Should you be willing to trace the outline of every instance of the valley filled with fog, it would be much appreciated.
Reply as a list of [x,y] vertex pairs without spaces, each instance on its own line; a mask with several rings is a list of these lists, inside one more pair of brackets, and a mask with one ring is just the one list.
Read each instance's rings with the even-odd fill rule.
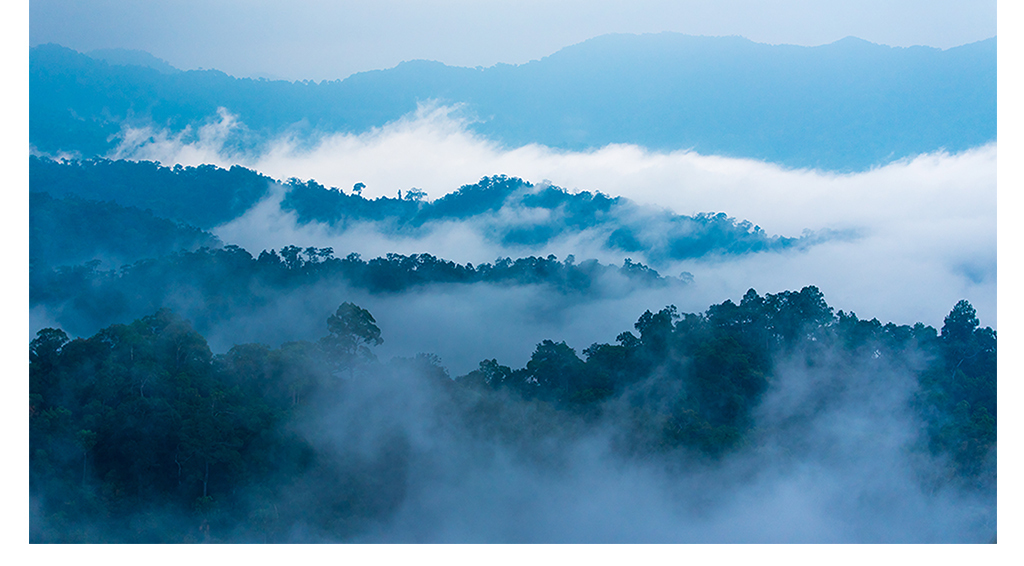
[[[419,61],[323,83],[240,79],[215,71],[181,71],[155,58],[109,51],[87,55],[50,43],[31,51],[30,260],[30,537],[33,542],[933,543],[996,541],[996,173],[994,39],[949,49],[891,48],[851,38],[817,48],[758,44],[737,38],[622,34],[585,42],[529,64],[471,69]],[[651,82],[646,100],[609,77]],[[587,87],[586,96],[563,85],[572,75]],[[839,60],[848,65],[849,81],[836,83]],[[749,81],[779,71],[759,92]],[[927,90],[953,80],[962,89]],[[675,70],[655,78],[659,63]]]

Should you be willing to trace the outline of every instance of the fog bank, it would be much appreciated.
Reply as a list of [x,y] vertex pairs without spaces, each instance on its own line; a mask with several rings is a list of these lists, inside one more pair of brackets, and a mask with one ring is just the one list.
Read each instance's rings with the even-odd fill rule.
[[[242,164],[279,179],[298,177],[349,191],[355,183],[365,183],[364,197],[389,196],[418,187],[433,200],[487,175],[508,174],[536,183],[547,182],[573,190],[598,191],[685,214],[720,211],[760,226],[769,234],[800,235],[803,230],[836,230],[860,236],[854,239],[828,242],[803,252],[757,254],[721,261],[695,261],[655,267],[667,275],[690,271],[706,305],[739,295],[751,287],[768,292],[817,284],[838,308],[903,324],[921,321],[938,327],[949,306],[964,297],[976,306],[983,324],[996,327],[996,147],[994,143],[955,155],[936,153],[897,162],[867,172],[847,175],[810,170],[790,170],[768,163],[681,151],[661,153],[630,145],[613,145],[589,152],[560,151],[536,145],[505,149],[470,132],[459,108],[423,104],[418,112],[366,134],[329,134],[311,145],[283,138],[258,155],[227,151],[225,141],[240,124],[225,110],[219,122],[206,125],[191,142],[152,131],[130,131],[114,157],[155,160],[166,164]],[[501,249],[482,241],[475,226],[457,223],[442,224],[420,239],[381,237],[371,226],[334,235],[319,225],[299,226],[271,200],[215,232],[221,239],[254,251],[287,245],[332,245],[340,255],[354,250],[368,257],[390,252],[413,253],[426,251],[459,262],[493,261],[498,255],[516,257],[529,254],[590,257],[618,263],[628,254],[614,254],[589,241],[559,241],[537,248]]]

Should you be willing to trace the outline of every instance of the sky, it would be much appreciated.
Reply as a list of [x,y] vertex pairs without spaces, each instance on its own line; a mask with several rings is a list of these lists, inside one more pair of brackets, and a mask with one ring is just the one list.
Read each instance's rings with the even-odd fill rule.
[[554,1],[382,0],[374,2],[303,0],[284,2],[229,0],[167,0],[140,2],[128,0],[33,0],[30,4],[29,45],[52,42],[84,52],[97,49],[118,48],[145,50],[181,69],[214,68],[232,75],[303,80],[341,79],[355,72],[393,67],[404,60],[427,59],[458,66],[490,66],[496,63],[520,64],[552,54],[562,48],[606,33],[655,33],[665,31],[714,36],[739,35],[757,42],[811,46],[829,43],[850,36],[892,46],[924,45],[947,48],[996,36],[996,2],[992,0],[865,0],[860,2],[804,0],[682,0],[560,0]]
[[[699,35],[739,35],[758,42],[820,46],[850,35],[892,46],[926,45],[947,48],[996,36],[996,1],[909,0],[897,3],[874,0],[851,2],[726,0],[715,2],[637,0],[628,3],[608,0],[545,2],[472,2],[457,0],[354,2],[299,1],[281,2],[204,1],[184,0],[137,2],[121,0],[36,0],[28,4],[28,26],[15,39],[18,48],[52,41],[81,51],[116,47],[145,50],[181,69],[215,68],[236,76],[321,80],[342,78],[359,71],[391,67],[406,59],[429,59],[462,66],[522,63],[549,55],[558,49],[608,32],[640,33],[670,31]],[[1010,258],[1017,240],[1007,210],[1017,197],[1007,190],[1013,172],[1000,161],[999,289],[1018,289]],[[529,162],[542,177],[545,164],[558,164],[566,177],[550,179],[558,185],[623,194],[598,185],[585,176],[586,168],[566,169],[567,159],[545,154],[538,159],[517,161],[524,169]],[[866,177],[826,179],[827,186],[845,188],[882,179],[898,184],[902,166]],[[1021,335],[1007,322],[1005,311],[1020,312],[1010,293],[999,292],[1000,338],[1012,342]],[[742,184],[744,171],[734,172],[723,182],[730,215],[760,219],[739,209],[745,202],[730,188]],[[1019,136],[1004,127],[1016,111],[1001,104],[999,153],[1007,155],[1020,146]],[[301,172],[284,173],[283,167],[320,167],[318,159],[284,154],[279,178]],[[776,232],[789,232],[809,216],[787,218],[780,209],[764,220],[777,223]],[[1010,33],[1000,37],[1000,101],[1011,100],[1003,71]],[[630,162],[644,165],[653,179],[660,175],[656,156],[642,155]],[[7,342],[15,346],[9,358],[23,353],[23,324]],[[801,174],[773,171],[775,191]],[[465,147],[477,147],[493,163],[517,157],[486,154],[487,146],[472,140]],[[1000,530],[1008,531],[1010,517],[1000,507]],[[943,174],[957,163],[941,161],[933,169]],[[16,320],[25,320],[24,300],[16,303]],[[999,423],[1006,431],[1014,426],[1007,411]],[[855,208],[849,218],[868,219],[868,212]],[[975,161],[995,160],[994,154],[974,153]],[[1003,399],[1008,398],[1010,382],[999,383]],[[980,232],[972,241],[986,243],[990,235]],[[691,163],[684,155],[660,159]],[[951,202],[939,202],[940,212],[952,208]],[[692,167],[714,168],[706,160]],[[934,200],[918,194],[916,203]],[[348,179],[338,179],[337,185],[349,187]],[[17,126],[27,132],[27,118]],[[13,72],[24,74],[25,62]],[[883,203],[883,192],[871,194]],[[878,221],[879,230],[893,225]],[[428,189],[430,198],[442,196]],[[12,162],[23,168],[21,157]],[[473,182],[478,176],[456,181]],[[27,277],[22,295],[27,298]],[[779,289],[759,288],[762,293]]]
[[[994,239],[994,147],[969,159],[935,157],[850,177],[781,169],[768,164],[685,153],[652,153],[635,146],[610,147],[588,152],[560,152],[533,145],[505,151],[473,135],[441,109],[427,110],[366,134],[327,136],[311,150],[298,150],[283,139],[264,155],[246,158],[223,153],[216,125],[197,142],[188,144],[145,131],[142,138],[157,141],[110,156],[156,160],[166,164],[239,163],[281,180],[296,176],[343,188],[363,181],[366,196],[394,195],[397,189],[421,188],[432,200],[483,176],[501,173],[576,190],[594,190],[672,209],[682,215],[716,210],[760,225],[771,234],[798,236],[803,229],[855,229],[867,234],[855,255],[802,256],[802,265],[766,267],[753,264],[734,273],[701,271],[718,278],[719,294],[700,297],[710,303],[738,297],[750,285],[765,293],[817,283],[836,307],[905,324],[921,319],[939,328],[942,314],[961,296],[972,300],[984,325],[997,326]],[[921,44],[945,48],[996,36],[995,1],[811,2],[794,0],[698,2],[637,1],[469,2],[454,0],[359,2],[261,2],[172,0],[159,2],[36,0],[29,4],[29,44],[52,41],[83,51],[116,47],[146,50],[180,68],[216,68],[232,74],[315,79],[343,77],[353,72],[392,66],[405,59],[421,58],[468,66],[526,62],[603,33],[671,31],[694,34],[744,36],[755,41],[817,46],[851,35],[894,46]],[[257,251],[302,235],[291,226],[254,216],[249,231],[238,225],[223,228],[221,237]],[[431,252],[455,261],[490,261],[493,257],[467,257],[466,237],[431,242]],[[943,281],[918,292],[914,277],[903,276],[898,287],[882,278],[886,271],[910,270],[921,280]],[[409,242],[410,249],[389,250],[396,242],[380,241],[380,250],[361,250],[366,257],[387,251],[414,253],[427,242]],[[957,206],[966,199],[978,207]]]

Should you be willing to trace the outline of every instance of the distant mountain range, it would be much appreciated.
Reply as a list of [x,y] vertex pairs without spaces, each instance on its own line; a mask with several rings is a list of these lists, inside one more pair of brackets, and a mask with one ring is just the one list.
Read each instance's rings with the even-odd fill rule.
[[160,59],[145,51],[115,48],[113,49],[101,49],[90,51],[86,54],[94,59],[100,60],[112,65],[133,66],[139,66],[151,68],[167,74],[182,72],[164,60]]
[[176,132],[210,121],[223,106],[247,127],[232,140],[240,148],[256,149],[285,132],[313,142],[322,133],[367,131],[414,111],[423,102],[458,105],[474,131],[510,147],[533,143],[578,151],[614,143],[631,143],[657,150],[691,149],[700,153],[760,159],[791,167],[846,171],[862,170],[908,156],[944,149],[955,153],[996,139],[996,38],[949,49],[886,47],[851,37],[818,47],[760,44],[738,37],[701,37],[663,33],[639,35],[616,34],[598,37],[522,65],[462,68],[429,61],[408,61],[390,69],[358,73],[343,80],[314,83],[235,78],[215,70],[179,71],[147,53],[122,50],[95,53],[91,57],[51,43],[30,50],[30,144],[39,152],[54,155],[64,152],[86,157],[107,155],[118,143],[123,124],[148,125]]

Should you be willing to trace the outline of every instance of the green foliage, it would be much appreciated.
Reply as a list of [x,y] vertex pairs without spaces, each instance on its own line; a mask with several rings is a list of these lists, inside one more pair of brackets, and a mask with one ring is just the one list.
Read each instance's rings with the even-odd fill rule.
[[156,217],[151,212],[122,207],[112,202],[101,202],[86,200],[70,194],[60,199],[51,198],[47,193],[31,192],[29,214],[29,264],[36,269],[46,269],[54,266],[82,264],[101,257],[108,267],[117,267],[150,257],[172,253],[182,250],[194,251],[204,247],[220,247],[221,241],[211,234],[182,223]]
[[[739,254],[783,249],[814,243],[811,237],[795,238],[771,237],[747,221],[738,221],[722,213],[701,213],[694,216],[679,216],[665,211],[641,210],[628,200],[585,191],[573,193],[554,186],[540,188],[519,178],[496,175],[462,187],[433,202],[425,201],[419,191],[408,192],[406,197],[366,199],[354,191],[349,195],[338,189],[329,189],[312,180],[304,182],[292,178],[288,183],[289,190],[281,205],[283,209],[295,212],[300,223],[321,222],[344,229],[357,222],[374,221],[384,230],[415,234],[433,222],[457,219],[485,218],[489,226],[485,236],[504,245],[541,245],[560,235],[596,228],[609,231],[605,247],[631,252],[642,251],[652,258],[684,259],[717,254]],[[525,210],[544,210],[543,220],[511,222],[499,221],[495,214],[504,207]]]
[[539,284],[567,294],[600,294],[605,292],[600,283],[605,276],[619,273],[635,286],[666,286],[674,283],[646,266],[627,260],[621,268],[599,264],[595,259],[577,264],[570,260],[560,261],[555,257],[500,258],[492,263],[462,265],[427,254],[390,254],[367,261],[354,254],[338,259],[331,248],[287,246],[279,251],[265,250],[255,258],[242,248],[230,245],[215,249],[202,249],[143,260],[114,271],[101,269],[98,263],[69,267],[30,267],[30,306],[47,305],[65,328],[78,333],[93,332],[112,321],[144,316],[187,292],[197,299],[188,315],[198,329],[205,330],[215,321],[226,320],[274,301],[282,292],[324,284],[360,288],[375,293],[392,293],[433,284],[495,283],[505,285]]
[[[554,185],[540,188],[518,178],[497,175],[463,187],[430,203],[421,190],[409,190],[404,198],[364,198],[356,190],[349,194],[309,180],[288,179],[282,209],[295,212],[299,223],[320,222],[340,230],[371,221],[379,231],[420,236],[438,222],[477,219],[485,225],[482,236],[503,245],[540,246],[560,236],[590,230],[605,234],[605,248],[641,253],[650,261],[762,252],[807,246],[837,235],[825,232],[793,238],[766,235],[759,227],[715,212],[682,217],[667,211],[642,208],[627,200],[585,191],[571,193]],[[99,257],[116,265],[177,250],[220,245],[214,237],[203,231],[237,218],[266,195],[274,180],[237,165],[228,170],[209,165],[194,167],[164,167],[157,163],[106,160],[58,161],[32,156],[30,162],[32,260],[41,266],[71,264]],[[498,214],[502,208],[543,212],[539,214]],[[628,265],[626,270],[638,278],[646,275]]]
[[[437,357],[426,354],[379,363],[367,351],[383,339],[371,313],[348,301],[327,318],[327,335],[318,342],[288,342],[275,349],[261,344],[239,344],[216,357],[190,323],[165,308],[126,325],[111,325],[91,337],[71,339],[60,329],[43,329],[30,343],[29,398],[31,537],[34,542],[121,542],[280,541],[298,524],[332,541],[357,536],[401,508],[417,457],[408,435],[386,423],[415,408],[401,403],[397,413],[375,413],[366,403],[388,405],[396,387],[416,392],[401,402],[423,403],[438,416],[431,434],[478,446],[504,446],[523,459],[551,459],[551,448],[597,430],[610,432],[614,450],[627,457],[710,462],[757,443],[757,410],[776,376],[776,360],[796,356],[834,376],[840,390],[848,368],[883,362],[918,374],[920,387],[911,404],[926,425],[919,449],[948,462],[943,481],[983,490],[993,487],[996,441],[995,332],[979,327],[972,307],[966,301],[956,304],[940,334],[926,325],[899,326],[832,311],[816,287],[761,296],[750,289],[738,305],[728,300],[699,314],[678,312],[673,306],[640,315],[635,327],[640,336],[623,331],[614,344],[593,344],[580,357],[565,342],[541,341],[524,368],[513,369],[488,358],[469,374],[452,379]],[[336,425],[296,434],[326,413]],[[349,441],[324,440],[338,426]],[[360,436],[375,438],[369,447]]]
[[227,169],[211,165],[165,167],[153,162],[100,159],[57,161],[30,155],[29,162],[29,187],[33,193],[45,193],[58,198],[74,195],[82,200],[65,202],[64,206],[106,208],[105,214],[132,215],[134,222],[154,224],[155,220],[140,217],[137,211],[118,211],[110,205],[101,205],[85,201],[111,201],[121,206],[147,211],[154,216],[180,222],[206,230],[222,224],[239,216],[266,195],[273,179],[237,165]]
[[922,374],[918,404],[925,416],[930,432],[929,445],[933,452],[947,454],[951,457],[950,476],[967,477],[979,482],[994,482],[996,437],[997,393],[996,333],[990,328],[980,328],[974,308],[965,300],[960,300],[945,319],[941,334],[931,340],[944,363]]
[[[300,223],[321,222],[342,229],[359,222],[374,221],[383,230],[414,234],[429,227],[432,222],[486,218],[490,227],[484,236],[504,244],[540,245],[559,235],[594,228],[609,230],[606,247],[632,252],[644,251],[649,257],[681,259],[716,254],[736,254],[774,250],[815,243],[812,238],[769,237],[759,227],[720,214],[703,213],[690,217],[652,210],[641,211],[630,201],[585,191],[571,193],[554,185],[538,189],[522,179],[497,175],[463,187],[430,203],[420,190],[407,191],[405,198],[364,198],[355,189],[350,193],[328,188],[312,180],[289,179],[282,209],[295,212]],[[128,233],[120,246],[134,244],[137,249],[147,237],[157,253],[170,245],[189,247],[188,240],[175,244],[166,240],[173,236],[195,240],[201,233],[191,226],[208,229],[239,216],[265,195],[273,180],[239,165],[227,170],[210,165],[195,167],[162,167],[158,163],[105,160],[57,161],[33,156],[29,158],[31,191],[60,197],[33,196],[33,222],[41,226],[34,233],[42,256],[64,251],[51,242],[57,239],[43,228],[52,224],[66,231],[101,231],[76,244],[80,247],[103,236],[114,228]],[[498,223],[493,216],[504,207],[547,211],[546,219]],[[94,219],[114,217],[117,221],[98,223]],[[67,226],[60,226],[61,218],[73,218]]]
[[[46,348],[47,356],[40,356],[44,344],[61,343],[52,329],[41,331],[34,344],[30,370],[43,378],[30,380],[33,410],[30,417],[31,442],[33,447],[31,493],[49,497],[70,497],[74,504],[63,512],[69,521],[88,518],[96,505],[105,510],[101,516],[120,516],[138,509],[186,503],[197,496],[206,501],[229,494],[232,483],[246,476],[245,455],[259,446],[259,431],[275,421],[271,409],[257,397],[245,394],[218,370],[204,339],[186,322],[165,309],[127,325],[112,325],[89,339],[78,339],[65,343],[55,354],[51,345]],[[52,459],[53,455],[78,453],[78,474],[71,475],[71,459]]]
[[374,356],[367,346],[376,346],[382,343],[381,331],[372,315],[367,310],[345,301],[327,320],[329,334],[320,340],[320,346],[339,368],[347,368],[351,371],[358,363],[375,360]]

